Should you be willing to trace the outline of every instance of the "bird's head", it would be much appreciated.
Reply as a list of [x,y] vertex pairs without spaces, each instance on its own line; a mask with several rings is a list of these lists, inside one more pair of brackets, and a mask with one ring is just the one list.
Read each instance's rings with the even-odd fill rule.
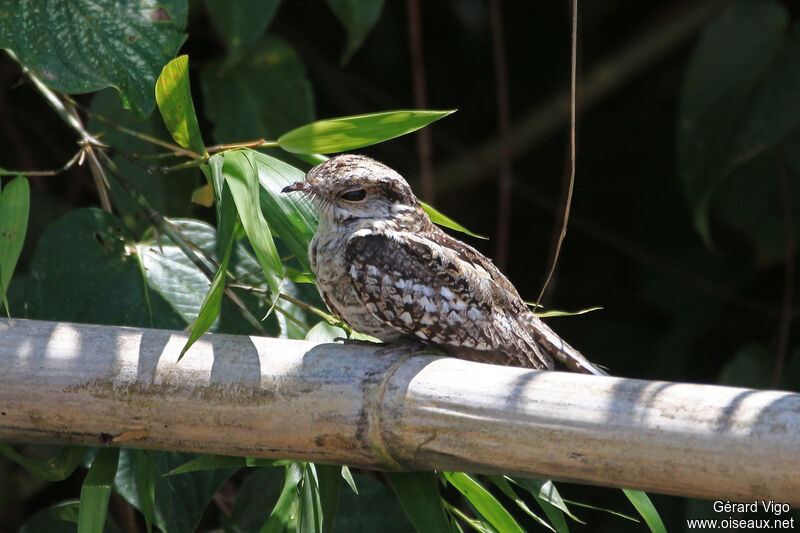
[[304,181],[285,187],[282,192],[302,191],[310,195],[319,212],[321,224],[328,223],[343,225],[354,222],[367,223],[383,222],[408,226],[422,214],[424,219],[428,220],[410,187],[403,177],[391,168],[366,156],[346,154],[334,157],[316,166],[309,171]]

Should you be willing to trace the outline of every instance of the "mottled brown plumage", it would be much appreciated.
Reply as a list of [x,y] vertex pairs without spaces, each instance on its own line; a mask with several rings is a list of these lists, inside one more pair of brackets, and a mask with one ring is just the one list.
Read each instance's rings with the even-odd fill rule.
[[604,374],[565,342],[530,311],[508,279],[480,252],[445,233],[429,219],[405,180],[394,170],[367,157],[355,155],[339,155],[313,168],[304,181],[288,187],[283,192],[302,191],[310,194],[319,211],[319,227],[309,247],[309,257],[321,295],[332,312],[353,328],[389,343],[412,339],[435,346],[451,355],[471,360],[541,369],[553,369],[556,361],[575,371]]

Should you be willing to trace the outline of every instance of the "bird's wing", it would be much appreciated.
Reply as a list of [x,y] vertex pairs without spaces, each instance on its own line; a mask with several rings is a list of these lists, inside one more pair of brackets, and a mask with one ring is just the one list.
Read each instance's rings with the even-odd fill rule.
[[443,233],[426,234],[358,232],[348,240],[345,251],[350,276],[355,289],[373,315],[399,331],[445,348],[462,348],[486,352],[503,352],[523,366],[538,368],[552,368],[552,360],[543,353],[518,317],[522,313],[530,313],[514,289],[490,261],[473,249]]

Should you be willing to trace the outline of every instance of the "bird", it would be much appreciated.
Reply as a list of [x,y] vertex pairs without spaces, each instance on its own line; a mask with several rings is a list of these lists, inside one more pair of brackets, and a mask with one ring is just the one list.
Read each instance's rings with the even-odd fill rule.
[[305,179],[284,187],[282,193],[301,192],[309,196],[318,213],[318,227],[308,247],[309,262],[322,298],[332,313],[352,329],[373,336],[389,346],[393,344],[433,347],[447,355],[473,361],[543,370],[553,370],[560,366],[572,371],[600,375],[608,375],[562,339],[530,310],[513,285],[490,260],[474,248],[450,235],[432,222],[405,179],[390,167],[366,156],[342,153],[308,170]]

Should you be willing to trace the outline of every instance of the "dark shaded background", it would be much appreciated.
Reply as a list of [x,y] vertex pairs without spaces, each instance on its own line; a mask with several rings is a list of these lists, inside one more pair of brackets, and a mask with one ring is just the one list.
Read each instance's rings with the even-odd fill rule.
[[[788,339],[786,371],[772,385],[797,387],[800,364],[795,330],[797,310],[785,307],[785,293],[797,286],[796,274],[785,266],[794,249],[777,261],[763,262],[743,232],[712,217],[713,247],[705,246],[695,230],[678,169],[676,138],[678,106],[685,70],[704,21],[682,36],[654,48],[653,56],[626,72],[607,69],[608,87],[579,116],[577,173],[570,225],[556,274],[543,301],[548,308],[575,310],[592,306],[605,308],[582,316],[550,319],[549,324],[586,355],[619,376],[707,383],[725,382],[758,387],[769,386],[780,335]],[[459,111],[429,128],[435,198],[422,197],[475,232],[491,237],[488,241],[463,238],[489,256],[495,256],[499,198],[497,166],[491,158],[477,171],[473,159],[487,143],[498,142],[495,74],[487,3],[477,0],[424,2],[419,23],[423,34],[428,108]],[[284,2],[268,30],[292,45],[304,64],[314,89],[315,116],[321,118],[414,106],[406,2],[387,2],[379,22],[347,65],[339,64],[346,33],[323,2]],[[509,254],[504,269],[525,299],[535,300],[543,284],[559,229],[566,185],[568,124],[563,114],[514,155]],[[557,108],[552,99],[567,90],[569,77],[570,23],[568,2],[505,2],[502,7],[512,125],[518,126],[533,112]],[[600,63],[618,67],[620,55],[646,46],[650,37],[706,8],[711,15],[727,3],[685,1],[662,4],[628,0],[581,2],[579,38],[579,81],[591,81],[588,76]],[[74,136],[29,86],[17,83],[21,74],[9,58],[0,54],[0,167],[19,169],[59,168],[76,150]],[[51,222],[75,207],[98,205],[87,169],[75,168],[54,178],[33,178],[30,234],[18,270],[24,276],[37,238]],[[420,159],[414,134],[362,150],[398,170],[420,191]],[[189,53],[193,70],[224,53],[202,5],[190,13],[189,38],[182,52]],[[710,514],[710,503],[654,495],[653,500],[671,530],[683,530],[682,518]],[[562,491],[575,499],[624,509],[628,505],[620,492],[561,484]],[[592,514],[590,531],[620,530],[620,520]],[[214,223],[213,210],[185,205],[183,210]],[[204,133],[211,138],[214,124],[200,117]],[[204,100],[199,82],[192,81],[197,102]],[[783,2],[784,6],[797,16],[797,3]],[[786,144],[787,158],[796,158],[791,142]],[[598,88],[596,80],[578,96]],[[244,141],[217,137],[216,142]],[[90,95],[78,99],[88,106]]]

